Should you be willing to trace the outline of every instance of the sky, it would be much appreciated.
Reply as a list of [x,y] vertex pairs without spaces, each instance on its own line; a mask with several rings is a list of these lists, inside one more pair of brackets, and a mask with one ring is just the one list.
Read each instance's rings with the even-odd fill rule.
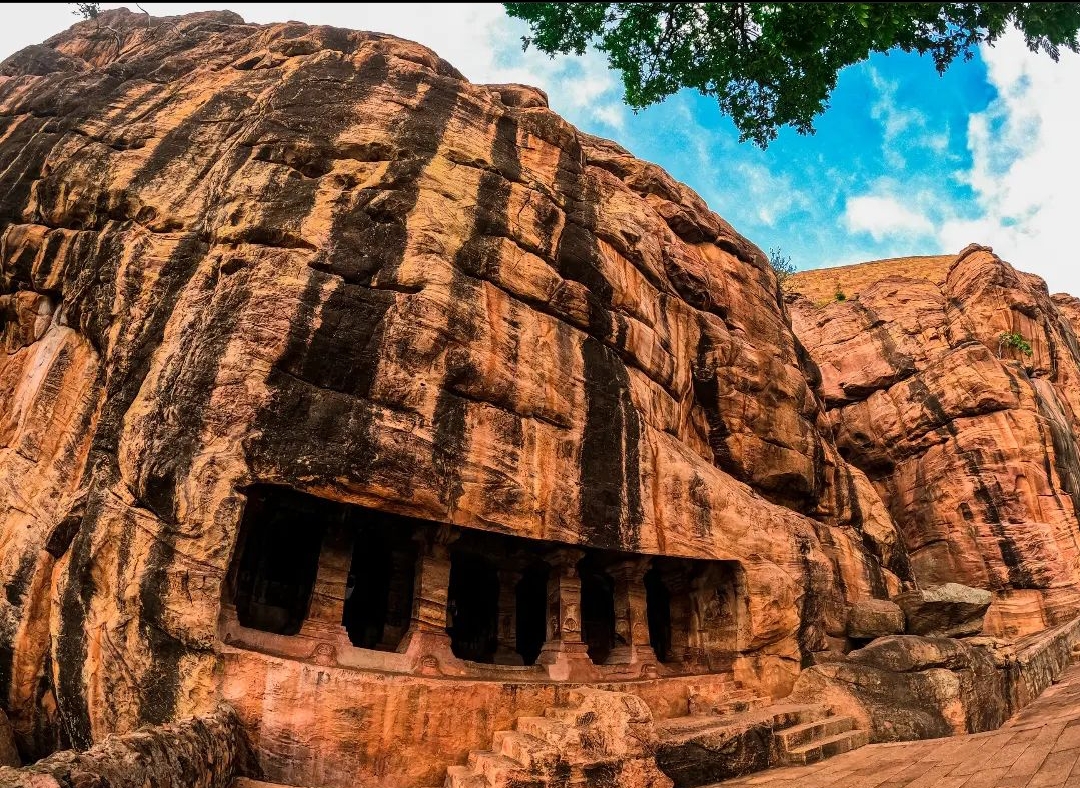
[[[778,249],[801,270],[897,256],[955,253],[971,242],[986,244],[1018,268],[1043,276],[1052,292],[1080,293],[1080,267],[1074,263],[1073,228],[1080,220],[1080,56],[1066,52],[1058,63],[1028,51],[1019,37],[1011,35],[939,77],[930,59],[894,52],[842,70],[829,110],[816,121],[817,134],[803,137],[788,128],[764,151],[738,140],[738,132],[712,100],[687,90],[636,114],[623,104],[621,78],[599,53],[553,58],[520,47],[528,26],[506,16],[500,4],[261,3],[253,4],[141,3],[154,16],[228,7],[250,22],[299,21],[390,33],[428,45],[475,83],[523,82],[547,91],[552,108],[589,133],[613,139],[640,157],[657,163],[698,192],[713,209],[764,250]],[[5,24],[0,27],[0,59],[75,23],[71,4],[4,4]]]

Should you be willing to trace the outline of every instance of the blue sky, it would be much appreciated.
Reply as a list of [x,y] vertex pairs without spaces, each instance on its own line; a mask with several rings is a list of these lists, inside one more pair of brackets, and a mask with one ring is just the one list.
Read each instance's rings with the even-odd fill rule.
[[[878,56],[842,72],[829,110],[817,120],[817,135],[803,137],[787,129],[766,151],[738,141],[737,131],[709,99],[687,91],[635,115],[623,104],[620,78],[598,54],[550,59],[536,52],[521,53],[524,24],[506,17],[499,4],[227,4],[143,3],[155,16],[225,6],[258,23],[291,19],[393,33],[430,46],[475,82],[519,81],[540,86],[548,92],[553,107],[584,130],[616,140],[637,155],[658,163],[699,192],[711,207],[762,248],[780,247],[802,269],[904,255],[955,252],[970,242],[987,243],[1017,267],[1044,276],[1052,291],[1080,292],[1080,266],[1074,265],[1073,231],[1080,205],[1075,195],[1080,174],[1080,57],[1067,53],[1059,64],[1028,52],[1019,39],[1012,36],[939,77],[929,59],[898,53]],[[69,4],[5,4],[5,27],[0,33],[0,57],[63,29],[74,21]]]

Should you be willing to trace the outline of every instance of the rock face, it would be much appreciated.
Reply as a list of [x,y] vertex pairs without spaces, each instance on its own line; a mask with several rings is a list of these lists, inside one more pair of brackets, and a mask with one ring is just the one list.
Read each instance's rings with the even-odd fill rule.
[[1005,676],[997,668],[988,651],[953,639],[901,635],[880,638],[863,648],[849,653],[846,661],[814,666],[800,674],[792,697],[808,702],[825,703],[835,711],[853,716],[870,732],[873,741],[895,741],[937,737],[990,730],[1000,726],[1009,717],[1010,709]]
[[[900,266],[898,276],[879,266],[876,281],[845,285],[858,296],[822,305],[796,293],[802,286],[845,276],[825,270],[795,276],[790,304],[794,329],[820,368],[822,393],[842,456],[865,473],[901,531],[915,579],[922,588],[952,581],[991,591],[995,597],[985,624],[989,633],[1012,637],[1059,624],[1074,616],[1080,604],[1080,550],[1075,503],[1080,471],[1075,437],[1080,429],[1080,349],[1073,324],[1075,299],[1049,296],[1042,279],[1017,271],[984,247],[970,246],[955,258],[923,259],[920,266]],[[1003,334],[1017,334],[1031,345],[1031,356],[1000,340]]]
[[21,760],[15,744],[13,732],[9,721],[4,713],[0,710],[0,767],[17,767],[21,765]]
[[992,601],[992,594],[986,590],[972,588],[955,583],[947,583],[942,585],[905,592],[892,598],[906,616],[908,634],[956,637],[979,634],[983,630],[984,616]]
[[894,601],[872,599],[858,601],[849,609],[847,633],[850,638],[861,640],[872,639],[889,635],[903,634],[905,630],[905,611]]
[[[251,26],[229,12],[160,20],[112,11],[6,60],[0,68],[0,307],[4,353],[0,358],[0,567],[8,582],[0,606],[0,683],[21,747],[29,757],[213,707],[220,690],[223,605],[251,490],[283,490],[465,530],[593,549],[727,562],[737,568],[731,594],[705,601],[695,620],[730,619],[728,643],[705,643],[703,660],[772,695],[787,692],[806,652],[826,648],[826,636],[843,636],[849,602],[898,592],[908,568],[903,545],[874,487],[840,458],[815,390],[815,369],[791,331],[766,256],[667,174],[609,142],[583,135],[548,109],[542,92],[523,87],[473,85],[428,49],[386,36],[295,24]],[[354,720],[309,719],[298,680],[285,682],[256,707],[242,658],[227,677],[254,728],[266,725],[265,762],[312,765],[294,732],[327,737],[344,760],[363,753],[356,771],[323,780],[386,779],[384,752],[363,750]],[[425,541],[413,623],[439,630],[447,606],[446,530]],[[616,638],[641,637],[640,596],[621,596]],[[570,565],[555,636],[581,628]],[[348,562],[319,587],[315,611],[333,608]],[[394,709],[416,709],[403,683]],[[280,662],[315,682],[307,662]],[[310,660],[333,661],[334,648],[323,644]],[[439,666],[417,651],[417,671]],[[631,664],[648,651],[623,648]]]
[[[687,714],[691,684],[783,697],[805,662],[844,641],[852,603],[897,595],[905,583],[958,581],[995,591],[995,629],[1060,620],[1077,603],[1077,527],[1071,497],[1080,478],[1073,438],[1079,355],[1071,326],[1037,284],[979,249],[963,254],[943,283],[872,285],[846,306],[795,305],[795,321],[822,372],[792,331],[786,305],[766,257],[683,185],[613,143],[584,135],[548,109],[544,93],[519,85],[474,85],[428,49],[387,36],[291,23],[257,27],[226,11],[162,19],[112,10],[0,63],[0,577],[0,692],[24,760],[214,710],[222,697],[234,704],[267,779],[324,787],[433,785],[518,718],[557,708],[580,683],[627,689],[658,718]],[[997,358],[996,336],[1018,330],[1036,347],[1033,359]],[[905,304],[891,325],[865,311],[876,302]],[[929,677],[906,690],[913,703],[940,689]]]

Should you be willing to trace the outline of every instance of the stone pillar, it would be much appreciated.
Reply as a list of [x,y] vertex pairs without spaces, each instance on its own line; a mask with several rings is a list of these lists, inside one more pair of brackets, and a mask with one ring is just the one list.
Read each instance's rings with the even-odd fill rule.
[[710,584],[705,572],[699,572],[690,578],[690,590],[689,594],[691,611],[689,636],[690,648],[690,662],[703,669],[708,669],[708,657],[710,641],[708,620],[710,616],[709,603],[711,597],[715,597],[715,590]]
[[410,593],[414,585],[414,575],[417,562],[411,551],[403,548],[390,550],[390,570],[387,594],[387,609],[386,619],[380,641],[376,648],[383,650],[395,650],[407,629],[411,619]]
[[566,548],[556,550],[544,557],[551,568],[548,581],[547,608],[547,637],[536,663],[547,665],[550,678],[563,680],[579,675],[593,672],[586,645],[582,638],[581,599],[581,582],[575,566],[584,554],[579,550]]
[[449,544],[458,536],[449,526],[441,526],[436,529],[425,529],[417,533],[415,539],[418,544],[411,617],[409,627],[397,650],[402,653],[419,651],[436,656],[452,658],[451,641],[447,628],[447,610],[448,590],[451,567]]
[[685,569],[673,567],[662,570],[661,579],[669,593],[671,630],[670,641],[670,661],[686,666],[693,663],[691,648],[691,625],[692,611],[689,578]]
[[308,637],[339,640],[342,636],[347,640],[347,634],[343,625],[345,597],[349,571],[351,567],[354,547],[354,530],[342,524],[335,523],[328,526],[322,541],[319,561],[308,613],[300,634]]
[[499,589],[498,610],[498,646],[493,658],[495,664],[508,665],[524,665],[523,659],[517,651],[517,634],[516,630],[517,610],[517,586],[522,576],[520,569],[516,564],[507,564],[498,570]]
[[619,562],[609,567],[608,572],[614,581],[615,627],[617,643],[610,653],[606,664],[637,664],[656,661],[656,656],[651,646],[647,616],[646,590],[644,584],[644,576],[650,567],[650,559],[636,558]]

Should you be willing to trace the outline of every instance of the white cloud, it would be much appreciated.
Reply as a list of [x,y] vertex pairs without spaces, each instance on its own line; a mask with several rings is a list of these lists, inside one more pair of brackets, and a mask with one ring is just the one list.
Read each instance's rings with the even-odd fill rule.
[[848,199],[843,219],[848,229],[854,232],[868,232],[876,242],[898,236],[923,236],[931,234],[934,228],[933,223],[926,215],[903,204],[896,197],[880,195],[864,195]]
[[1019,35],[1009,35],[993,48],[984,48],[982,54],[987,64],[989,81],[999,93],[984,112],[970,116],[967,143],[973,159],[972,169],[963,176],[974,192],[980,215],[976,219],[946,221],[938,234],[947,249],[956,250],[972,241],[992,245],[998,254],[1021,269],[1045,277],[1052,291],[1065,290],[1080,294],[1080,268],[1074,264],[1078,210],[1077,186],[1080,181],[1080,103],[1076,99],[1080,76],[1080,56],[1064,51],[1059,63],[1028,51]]
[[868,67],[867,72],[873,86],[878,92],[877,100],[870,106],[870,116],[881,124],[883,131],[882,151],[887,165],[898,171],[907,165],[902,150],[924,147],[941,155],[948,149],[950,129],[946,126],[936,133],[930,130],[926,114],[912,107],[901,107],[897,101],[898,83],[884,78],[876,68]]

